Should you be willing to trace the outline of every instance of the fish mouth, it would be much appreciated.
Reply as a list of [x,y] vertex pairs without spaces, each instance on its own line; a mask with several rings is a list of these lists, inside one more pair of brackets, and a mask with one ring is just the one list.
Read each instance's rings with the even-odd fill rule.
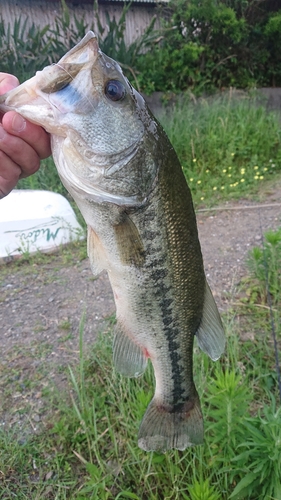
[[[86,70],[93,65],[101,53],[96,35],[90,30],[81,41],[61,58],[58,63],[48,66],[41,71],[37,71],[36,75],[17,87],[0,96],[0,109],[4,112],[14,110],[33,123],[43,126],[47,132],[62,136],[66,136],[65,128],[61,122],[60,116],[72,111],[79,105],[80,109],[83,109],[83,97],[85,106],[93,105],[86,96],[81,95],[81,81],[87,72]],[[82,84],[87,85],[85,81]]]
[[47,99],[43,98],[38,91],[38,78],[37,76],[39,72],[29,80],[14,89],[11,90],[7,93],[0,96],[0,103],[1,111],[6,112],[15,110],[25,118],[36,124],[44,126],[46,117],[52,117],[52,108]]

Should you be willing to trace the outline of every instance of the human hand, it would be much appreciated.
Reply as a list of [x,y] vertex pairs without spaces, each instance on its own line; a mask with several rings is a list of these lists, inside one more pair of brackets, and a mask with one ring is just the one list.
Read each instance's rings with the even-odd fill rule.
[[[43,128],[26,120],[14,111],[9,111],[0,117],[1,122],[0,125],[0,199],[7,195],[16,185],[19,179],[34,174],[39,168],[41,159],[47,158],[51,154],[50,141],[50,136],[45,132]],[[18,86],[19,82],[15,76],[0,72],[0,95]]]

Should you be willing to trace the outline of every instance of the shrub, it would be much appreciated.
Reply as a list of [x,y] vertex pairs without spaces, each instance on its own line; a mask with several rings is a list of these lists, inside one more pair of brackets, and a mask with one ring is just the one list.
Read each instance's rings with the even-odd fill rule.
[[138,69],[141,73],[139,78],[145,92],[156,90],[185,90],[191,87],[198,95],[203,91],[232,86],[245,88],[250,86],[281,85],[281,41],[280,28],[281,10],[274,12],[276,5],[271,2],[259,2],[239,0],[173,0],[169,3],[170,13],[170,19],[163,26],[159,44],[152,45],[151,51],[140,58]]
[[244,443],[239,446],[241,453],[233,459],[235,466],[240,468],[243,472],[243,478],[239,481],[230,498],[235,499],[252,498],[277,499],[281,498],[281,486],[280,482],[281,472],[281,408],[276,410],[274,400],[271,407],[264,408],[263,413],[255,417],[248,418],[244,425],[246,438]]

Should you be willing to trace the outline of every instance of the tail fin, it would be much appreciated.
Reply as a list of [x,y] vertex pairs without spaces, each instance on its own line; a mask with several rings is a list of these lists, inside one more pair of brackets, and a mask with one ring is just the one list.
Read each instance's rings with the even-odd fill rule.
[[139,447],[146,451],[164,451],[173,448],[183,450],[192,445],[202,444],[204,435],[203,420],[198,395],[191,401],[186,402],[180,412],[175,412],[169,411],[162,405],[158,405],[154,397],[148,407],[140,426],[138,438],[138,443]]

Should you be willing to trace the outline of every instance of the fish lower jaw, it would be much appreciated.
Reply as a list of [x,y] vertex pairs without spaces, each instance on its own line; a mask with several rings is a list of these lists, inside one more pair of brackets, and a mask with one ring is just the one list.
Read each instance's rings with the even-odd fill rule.
[[[63,184],[73,197],[80,209],[83,215],[84,215],[83,205],[86,209],[86,205],[93,202],[99,204],[106,202],[124,206],[137,206],[144,202],[137,196],[124,196],[108,192],[100,187],[99,182],[103,182],[98,179],[94,181],[93,178],[90,185],[89,182],[89,178],[85,178],[76,174],[75,171],[75,163],[66,159],[62,153],[63,137],[51,136],[53,156],[59,175]],[[86,222],[90,225],[90,220]]]
[[93,202],[99,204],[107,202],[108,203],[112,203],[116,205],[127,207],[133,207],[141,205],[144,202],[136,196],[127,197],[125,196],[119,196],[116,194],[108,192],[100,188],[98,184],[89,186],[86,182],[75,176],[66,175],[58,169],[62,181],[66,188],[72,195],[76,202],[79,204],[77,197],[80,201],[89,202]]
[[34,77],[21,85],[13,89],[1,96],[0,100],[1,110],[5,112],[12,111],[12,110],[16,111],[25,118],[35,123],[44,127],[48,132],[52,132],[48,126],[48,124],[54,122],[54,115],[52,106],[50,105],[45,97],[40,95],[40,91],[38,90],[36,77]]

